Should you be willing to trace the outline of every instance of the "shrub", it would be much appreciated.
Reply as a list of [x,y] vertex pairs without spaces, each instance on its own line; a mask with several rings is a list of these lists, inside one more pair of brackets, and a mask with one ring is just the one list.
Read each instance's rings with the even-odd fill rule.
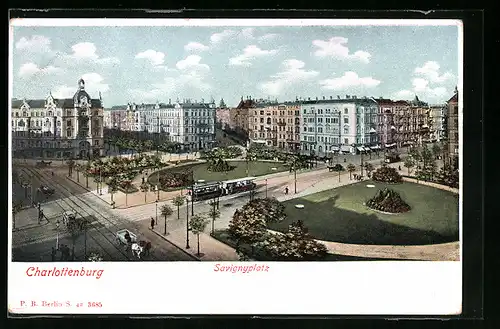
[[332,170],[337,172],[341,171],[345,171],[345,168],[340,164],[335,164],[332,168]]
[[159,180],[160,188],[164,190],[171,188],[176,188],[188,185],[192,183],[192,174],[191,170],[184,170],[186,171],[172,172],[166,172],[160,175]]
[[401,197],[398,193],[390,189],[386,188],[378,191],[374,197],[367,201],[366,205],[371,208],[377,210],[390,213],[401,213],[409,211],[411,209],[409,205],[404,202]]
[[208,161],[208,165],[207,169],[212,172],[225,172],[230,171],[235,169],[236,167],[229,164],[228,162],[221,158],[215,158],[217,159],[212,159]]
[[244,214],[254,214],[254,212],[258,216],[262,217],[265,223],[278,222],[283,221],[286,217],[285,210],[285,206],[275,198],[259,198],[251,201],[242,207],[241,212]]
[[374,181],[392,183],[398,183],[402,182],[402,177],[395,168],[389,167],[385,165],[381,166],[383,167],[377,169],[372,175],[372,178]]

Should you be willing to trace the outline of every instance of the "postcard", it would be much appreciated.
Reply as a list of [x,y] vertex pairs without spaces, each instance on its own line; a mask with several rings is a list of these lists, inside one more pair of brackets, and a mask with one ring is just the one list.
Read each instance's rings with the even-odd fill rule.
[[110,19],[15,18],[10,20],[9,73],[9,207],[8,309],[11,315],[117,314],[168,315],[205,314],[368,314],[453,315],[462,313],[462,102],[463,25],[459,20],[315,19]]

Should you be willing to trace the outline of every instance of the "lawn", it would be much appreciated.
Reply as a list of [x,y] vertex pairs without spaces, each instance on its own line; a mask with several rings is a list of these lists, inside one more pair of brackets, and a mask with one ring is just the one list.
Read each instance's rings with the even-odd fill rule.
[[[216,181],[220,181],[246,177],[249,176],[260,176],[278,172],[288,170],[282,163],[270,162],[250,162],[248,167],[249,171],[248,176],[246,172],[247,166],[245,161],[230,161],[231,166],[232,165],[237,167],[233,170],[228,172],[211,172],[207,170],[208,164],[204,163],[191,165],[187,165],[176,167],[171,167],[161,170],[160,173],[164,171],[176,171],[185,170],[189,168],[194,168],[194,180]],[[157,184],[158,180],[158,171],[149,176],[148,181],[153,184]],[[271,169],[276,167],[276,170]]]
[[[392,259],[380,258],[381,259],[373,258],[366,258],[346,255],[332,254],[328,253],[322,261],[379,261],[381,260],[386,261]],[[239,245],[239,250],[250,256],[253,259],[259,261],[272,261],[274,260],[254,247],[253,255],[251,255],[251,247],[245,244]],[[216,230],[213,237],[223,243],[224,243],[233,248],[236,248],[236,242],[231,239],[228,234],[226,230]]]
[[[310,233],[318,239],[338,242],[359,244],[396,245],[415,245],[441,243],[457,241],[459,229],[458,206],[458,195],[445,191],[422,185],[406,182],[401,184],[391,185],[375,182],[366,181],[318,193],[284,202],[288,218],[282,222],[270,224],[269,228],[284,232],[291,222],[301,219],[309,229]],[[385,214],[370,209],[363,205],[365,201],[373,196],[378,189],[388,187],[398,192],[402,197],[412,208],[409,212],[400,214]],[[304,204],[304,209],[295,208],[295,204]],[[376,188],[367,188],[368,184],[373,184]]]

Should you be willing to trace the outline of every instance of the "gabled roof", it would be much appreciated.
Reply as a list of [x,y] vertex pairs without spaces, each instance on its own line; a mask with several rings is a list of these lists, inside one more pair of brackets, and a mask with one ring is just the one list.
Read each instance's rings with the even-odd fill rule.
[[457,92],[446,102],[451,103],[458,103],[458,92]]
[[[71,97],[67,99],[54,99],[54,102],[58,108],[74,108],[74,101]],[[26,102],[30,108],[44,108],[47,100],[43,100],[37,99],[39,100],[26,100]],[[97,99],[91,99],[91,108],[101,108],[102,106],[101,100]],[[12,108],[21,108],[24,102],[23,100],[12,100]]]

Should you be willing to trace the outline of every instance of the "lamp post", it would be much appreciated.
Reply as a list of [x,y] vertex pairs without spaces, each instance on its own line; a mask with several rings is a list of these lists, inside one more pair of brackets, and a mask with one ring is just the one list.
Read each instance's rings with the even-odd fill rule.
[[189,198],[190,197],[186,196],[186,249],[188,249],[190,248],[189,243]]
[[59,248],[59,236],[58,238],[59,228],[60,222],[58,218],[56,221],[56,250],[60,249]]
[[194,216],[194,170],[192,170],[192,178],[191,195],[191,216]]
[[265,189],[265,193],[267,199],[268,197],[268,180],[266,177],[265,182],[266,186]]
[[158,200],[156,200],[155,203],[155,216],[156,214],[155,221],[155,225],[157,225],[158,219]]
[[157,192],[157,198],[156,202],[158,202],[160,199],[160,190],[158,186],[159,185],[155,185],[155,188]]

